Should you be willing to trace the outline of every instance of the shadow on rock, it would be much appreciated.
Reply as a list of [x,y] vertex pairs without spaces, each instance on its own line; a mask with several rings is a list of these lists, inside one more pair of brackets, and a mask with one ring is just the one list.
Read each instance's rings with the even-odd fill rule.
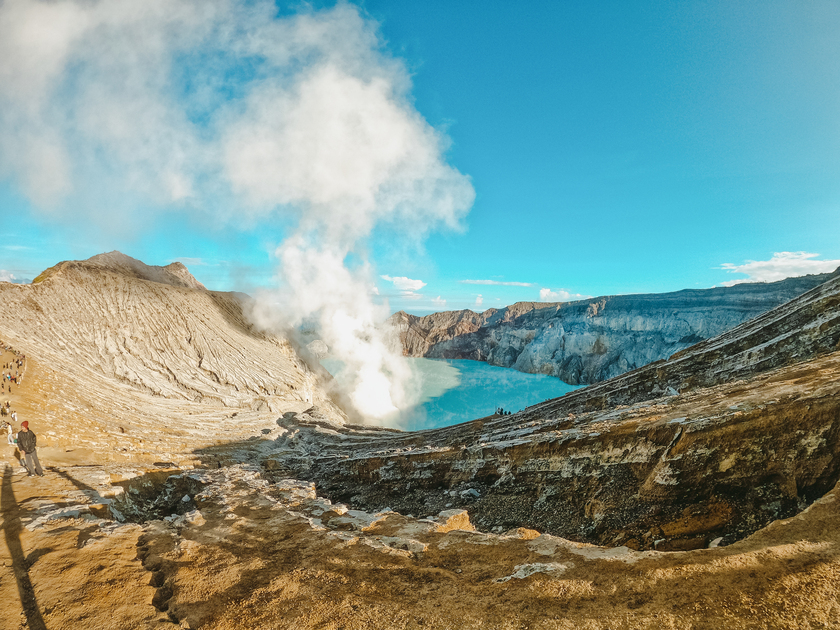
[[[2,488],[0,495],[0,507],[3,517],[3,528],[6,545],[12,558],[12,567],[15,577],[21,602],[29,630],[46,630],[46,626],[37,602],[28,569],[38,558],[50,550],[32,551],[27,558],[24,552],[20,539],[20,533],[22,529],[20,514],[21,510],[15,497],[12,485],[13,470],[7,464],[3,471]],[[9,607],[7,602],[6,609]]]

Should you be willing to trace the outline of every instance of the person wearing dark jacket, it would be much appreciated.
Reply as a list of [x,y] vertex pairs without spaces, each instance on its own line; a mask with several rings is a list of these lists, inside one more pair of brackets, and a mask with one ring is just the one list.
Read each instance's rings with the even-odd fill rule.
[[31,477],[35,474],[41,476],[45,476],[38,458],[36,450],[36,435],[28,427],[28,421],[21,422],[21,429],[18,433],[17,439],[18,441],[18,446],[24,453],[26,469]]

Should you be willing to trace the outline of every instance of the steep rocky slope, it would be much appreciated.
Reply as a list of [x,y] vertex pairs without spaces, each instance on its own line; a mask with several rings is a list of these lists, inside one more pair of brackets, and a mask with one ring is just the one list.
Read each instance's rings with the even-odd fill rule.
[[840,509],[837,460],[840,449],[840,278],[756,319],[666,360],[509,416],[484,418],[450,428],[414,433],[348,424],[286,341],[250,329],[235,298],[193,285],[185,269],[149,267],[116,254],[56,266],[29,288],[0,284],[0,337],[27,356],[22,382],[7,397],[38,434],[46,478],[26,478],[8,446],[3,459],[0,504],[3,534],[0,538],[0,630],[90,630],[282,628],[471,628],[563,630],[631,628],[832,628],[840,616]]
[[705,546],[717,538],[726,545],[780,518],[792,516],[833,487],[840,476],[840,279],[835,277],[794,300],[732,330],[663,361],[503,418],[490,417],[467,424],[413,434],[366,436],[351,431],[337,439],[297,422],[284,447],[292,450],[273,464],[317,482],[326,495],[373,509],[388,506],[415,513],[431,513],[449,506],[466,507],[482,528],[525,526],[581,541],[643,548],[679,549]]
[[[256,330],[245,318],[239,296],[206,290],[179,262],[163,267],[148,266],[116,251],[83,261],[66,261],[42,273],[31,286],[0,283],[0,339],[27,354],[28,361],[26,378],[34,383],[41,395],[28,400],[25,417],[50,427],[42,436],[44,445],[59,450],[86,448],[95,443],[114,444],[109,457],[124,461],[143,459],[168,459],[219,439],[218,428],[237,434],[237,425],[259,419],[269,427],[282,411],[302,411],[314,407],[339,423],[345,416],[325,395],[320,373],[311,372],[287,340]],[[172,427],[172,432],[158,432],[162,427]]]
[[570,384],[588,384],[603,381],[633,369],[667,357],[700,341],[714,337],[793,298],[839,274],[840,270],[834,273],[793,278],[766,284],[742,284],[731,287],[702,290],[687,290],[663,294],[609,296],[567,303],[518,303],[500,310],[492,309],[479,314],[468,310],[437,313],[420,318],[398,311],[388,322],[399,334],[399,345],[406,356],[482,360],[494,365],[513,368],[525,372],[553,375]]

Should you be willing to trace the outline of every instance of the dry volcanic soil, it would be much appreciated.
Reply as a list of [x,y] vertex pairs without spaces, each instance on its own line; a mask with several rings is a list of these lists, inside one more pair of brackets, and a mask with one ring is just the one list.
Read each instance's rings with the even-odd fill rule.
[[724,332],[653,363],[509,416],[481,418],[458,426],[413,433],[366,426],[343,410],[326,374],[280,331],[258,330],[249,323],[249,298],[206,290],[179,264],[155,268],[115,252],[47,269],[31,286],[0,283],[0,336],[4,379],[1,401],[36,433],[45,477],[28,477],[14,445],[3,446],[0,494],[3,534],[0,544],[0,630],[12,629],[283,628],[633,629],[638,628],[840,628],[840,279],[836,274],[806,292]]

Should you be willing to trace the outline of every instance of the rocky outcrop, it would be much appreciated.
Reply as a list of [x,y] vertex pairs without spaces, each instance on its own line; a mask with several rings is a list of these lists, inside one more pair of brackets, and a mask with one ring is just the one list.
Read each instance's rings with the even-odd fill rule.
[[[0,284],[0,339],[26,354],[28,365],[22,389],[15,388],[15,395],[28,390],[27,407],[19,406],[24,418],[51,429],[55,438],[41,432],[43,445],[76,449],[84,445],[113,443],[114,434],[121,436],[109,455],[124,460],[183,458],[194,449],[219,440],[218,429],[240,436],[239,424],[259,421],[270,428],[277,416],[287,411],[303,412],[310,408],[340,424],[347,418],[326,393],[328,375],[309,368],[288,340],[256,329],[245,317],[241,295],[206,290],[179,262],[163,267],[148,266],[116,251],[84,261],[65,261],[41,274],[32,285]],[[178,426],[172,432],[159,429]]]
[[[838,472],[840,401],[840,280],[827,283],[777,309],[664,360],[509,416],[478,419],[461,425],[418,433],[349,425],[316,388],[310,404],[296,387],[313,377],[282,341],[251,330],[227,295],[159,280],[168,276],[138,267],[144,278],[105,265],[73,263],[59,266],[31,288],[0,284],[0,337],[27,355],[23,380],[8,397],[36,432],[47,476],[28,478],[8,451],[0,491],[3,530],[0,630],[28,627],[113,629],[274,627],[281,628],[520,628],[773,628],[836,627],[840,570],[840,524]],[[253,385],[284,368],[269,404],[282,409],[257,411]],[[220,382],[207,377],[178,339],[191,332]],[[119,378],[119,363],[133,365],[136,377]],[[255,356],[236,355],[239,343]],[[229,366],[224,380],[214,366]]]
[[437,313],[420,318],[399,311],[388,320],[398,332],[400,350],[406,356],[482,360],[494,365],[513,368],[525,372],[553,375],[570,384],[593,384],[667,357],[694,344],[714,337],[779,305],[840,274],[840,269],[834,273],[793,278],[774,283],[742,284],[726,288],[681,291],[663,294],[609,296],[567,303],[518,303],[500,310],[492,309],[479,314],[468,310]]
[[[795,518],[781,521],[734,545],[677,554],[592,546],[521,527],[499,533],[477,532],[462,510],[450,510],[421,519],[393,511],[365,512],[322,498],[314,484],[290,479],[270,480],[250,464],[212,470],[166,471],[94,466],[53,468],[45,479],[3,473],[2,514],[6,545],[0,545],[0,565],[7,568],[0,585],[5,604],[0,628],[107,628],[111,630],[150,630],[163,627],[198,628],[395,628],[448,628],[517,628],[609,630],[616,628],[831,628],[837,625],[837,581],[840,574],[840,518],[837,487]],[[106,506],[131,502],[150,511],[142,524],[115,522]],[[164,518],[156,518],[168,496]]]
[[411,434],[350,432],[336,439],[305,422],[288,424],[289,438],[280,441],[291,455],[275,462],[298,475],[315,481],[327,496],[370,508],[386,506],[421,514],[449,507],[465,507],[480,529],[527,527],[581,541],[646,549],[686,549],[736,541],[777,519],[794,515],[833,487],[840,475],[840,277],[836,277],[790,302],[668,359],[509,416],[485,418],[457,426]]

